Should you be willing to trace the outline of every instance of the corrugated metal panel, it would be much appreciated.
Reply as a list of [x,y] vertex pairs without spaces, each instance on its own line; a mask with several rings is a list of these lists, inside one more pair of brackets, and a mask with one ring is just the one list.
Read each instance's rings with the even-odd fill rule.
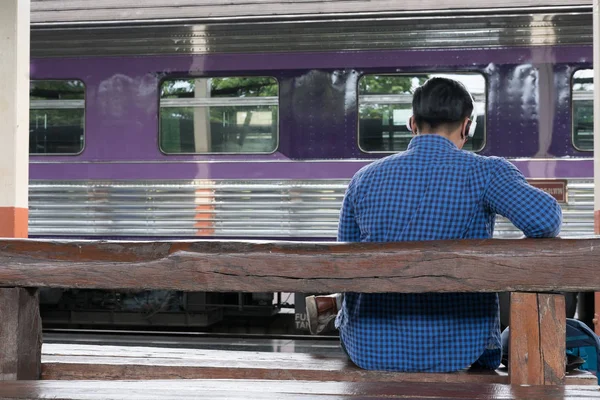
[[31,53],[33,57],[89,56],[106,55],[190,54],[252,52],[363,50],[389,49],[451,48],[522,46],[542,46],[592,43],[592,15],[590,11],[574,13],[555,13],[548,11],[532,14],[505,14],[438,16],[381,18],[327,19],[286,22],[259,22],[195,24],[170,24],[108,27],[104,26],[89,27],[38,27],[32,30],[31,43]]
[[133,236],[190,236],[299,237],[335,237],[340,204],[346,187],[345,182],[293,181],[254,182],[230,181],[191,181],[187,182],[146,182],[124,183],[94,182],[32,182],[30,186],[30,233],[38,235]]
[[495,8],[512,8],[517,9],[522,7],[575,6],[580,5],[591,6],[592,0],[569,0],[568,4],[563,0],[458,0],[450,1],[428,0],[375,0],[367,1],[345,0],[325,0],[321,1],[307,0],[242,0],[173,0],[169,1],[157,0],[140,0],[136,2],[126,2],[118,0],[32,0],[31,5],[31,19],[33,23],[61,22],[154,20],[200,18],[216,18],[265,17],[280,16],[361,13],[382,13],[414,11],[449,10],[465,10]]
[[[339,212],[347,183],[344,179],[337,181],[249,181],[107,182],[51,182],[33,181],[30,185],[30,235],[83,236],[142,236],[167,237],[178,236],[277,237],[304,237],[335,238],[337,230]],[[564,207],[564,224],[561,236],[593,235],[593,181],[572,180],[568,186],[568,203]],[[498,218],[495,236],[505,238],[522,236],[506,219]]]

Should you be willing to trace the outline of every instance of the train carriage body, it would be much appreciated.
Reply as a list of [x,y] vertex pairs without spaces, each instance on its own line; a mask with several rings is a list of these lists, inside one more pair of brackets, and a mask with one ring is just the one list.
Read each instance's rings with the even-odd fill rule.
[[[492,3],[470,10],[427,10],[428,1],[411,3],[412,10],[353,10],[348,2],[337,2],[344,14],[332,15],[329,9],[335,1],[323,3],[319,12],[307,12],[306,4],[292,5],[289,11],[260,16],[256,8],[196,19],[164,11],[163,19],[139,21],[134,16],[154,15],[150,9],[119,10],[122,20],[94,23],[85,19],[107,11],[98,9],[82,14],[80,23],[62,22],[75,10],[48,10],[43,1],[33,2],[30,191],[30,235],[36,237],[135,238],[244,238],[333,240],[336,235],[338,216],[346,185],[354,173],[373,160],[402,150],[411,137],[402,126],[410,107],[410,93],[419,82],[435,74],[459,76],[472,86],[481,120],[472,149],[480,154],[507,157],[532,181],[561,200],[564,212],[563,236],[593,234],[592,72],[592,15],[586,1],[565,8],[548,1],[547,7],[484,9]],[[501,217],[496,226],[497,237],[517,237],[522,234]]]

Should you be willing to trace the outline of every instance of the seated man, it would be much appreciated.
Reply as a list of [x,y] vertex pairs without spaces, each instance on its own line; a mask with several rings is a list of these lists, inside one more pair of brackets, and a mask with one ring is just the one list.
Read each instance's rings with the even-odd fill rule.
[[[471,96],[461,83],[446,78],[432,78],[415,91],[412,104],[413,112],[409,125],[415,136],[406,151],[378,160],[360,170],[351,180],[345,196],[340,218],[338,242],[391,242],[460,239],[487,239],[492,237],[496,213],[505,216],[529,238],[555,237],[559,233],[562,217],[561,208],[551,196],[529,185],[521,173],[509,162],[501,158],[480,156],[461,149],[474,130],[474,104]],[[313,331],[329,322],[326,313],[317,318],[318,310],[329,310],[329,321],[340,307],[335,323],[340,333],[342,346],[354,363],[363,369],[415,372],[451,372],[473,366],[496,369],[501,361],[500,325],[497,294],[488,293],[370,294],[346,292],[342,302],[339,295],[307,298],[307,311]]]

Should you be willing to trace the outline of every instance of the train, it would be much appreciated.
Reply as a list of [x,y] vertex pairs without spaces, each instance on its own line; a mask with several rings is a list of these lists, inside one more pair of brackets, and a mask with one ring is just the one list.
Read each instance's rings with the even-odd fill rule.
[[[593,234],[593,128],[592,11],[590,5],[484,8],[475,6],[460,11],[435,9],[432,1],[422,0],[429,10],[346,12],[339,15],[309,12],[248,17],[131,19],[111,21],[33,21],[31,36],[29,233],[31,237],[140,240],[189,239],[335,240],[340,207],[349,178],[367,163],[405,149],[411,137],[405,126],[413,90],[428,77],[443,75],[461,80],[474,96],[478,115],[478,131],[466,147],[480,155],[505,157],[515,164],[532,183],[554,196],[564,209],[563,237]],[[273,317],[286,302],[281,294],[139,293],[109,293],[94,291],[47,291],[42,297],[46,321],[69,324],[135,325],[208,327],[229,318]],[[523,235],[504,218],[497,219],[495,233],[497,238],[514,238]],[[296,296],[295,327],[304,328],[301,296]]]

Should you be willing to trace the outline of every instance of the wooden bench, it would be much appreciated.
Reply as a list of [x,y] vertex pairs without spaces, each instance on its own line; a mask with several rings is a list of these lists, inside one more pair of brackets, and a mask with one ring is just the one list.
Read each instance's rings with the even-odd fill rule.
[[[511,296],[511,359],[509,380],[510,384],[559,385],[565,384],[565,313],[563,296],[551,293],[559,291],[600,291],[600,275],[595,270],[600,254],[600,239],[580,239],[576,240],[497,240],[368,244],[297,243],[283,242],[264,243],[207,241],[185,242],[71,242],[24,240],[0,240],[0,311],[0,379],[39,379],[41,371],[41,333],[36,288],[83,288],[125,290],[151,290],[275,292],[434,292],[514,292]],[[368,379],[386,380],[373,375]]]

